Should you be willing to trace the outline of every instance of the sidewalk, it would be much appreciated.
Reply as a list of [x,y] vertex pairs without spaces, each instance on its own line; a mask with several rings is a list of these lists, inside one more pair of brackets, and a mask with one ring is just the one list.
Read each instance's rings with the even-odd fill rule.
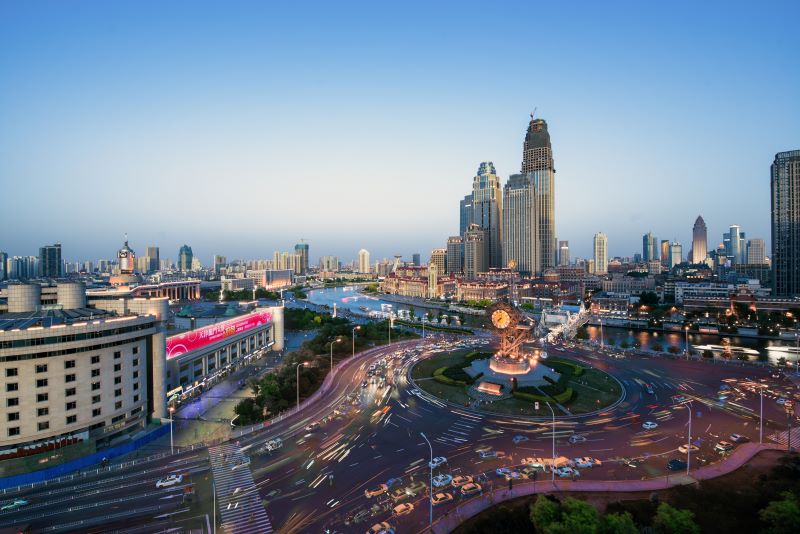
[[781,445],[771,444],[745,443],[740,446],[725,460],[690,471],[689,477],[684,472],[662,477],[640,480],[610,480],[604,481],[582,480],[549,480],[515,482],[512,490],[503,487],[465,502],[436,520],[433,525],[433,532],[437,534],[449,533],[465,521],[496,504],[508,500],[542,493],[573,492],[648,492],[667,489],[673,487],[697,483],[698,481],[712,479],[733,472],[749,461],[759,452],[765,450],[782,450]]

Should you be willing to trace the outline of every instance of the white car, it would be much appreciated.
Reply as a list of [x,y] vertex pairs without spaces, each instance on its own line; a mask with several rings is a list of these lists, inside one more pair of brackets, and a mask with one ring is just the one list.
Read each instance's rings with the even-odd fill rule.
[[478,456],[482,459],[492,458],[497,457],[497,455],[496,451],[492,450],[484,450],[486,451],[481,451]]
[[555,473],[560,477],[575,477],[580,476],[580,472],[576,469],[569,467],[560,467],[555,470]]
[[181,474],[171,474],[166,477],[161,479],[156,482],[156,488],[163,488],[172,486],[178,484],[182,483],[183,477]]
[[582,468],[590,468],[597,465],[601,465],[600,460],[595,459],[591,457],[581,457],[579,458],[574,458],[573,463],[575,467]]
[[444,457],[439,456],[441,457],[434,457],[429,463],[429,467],[434,468],[436,468],[446,463],[447,463],[447,459]]
[[646,430],[652,430],[658,427],[657,423],[650,421],[648,421],[642,424],[642,428]]
[[445,486],[451,483],[453,479],[452,475],[446,474],[440,474],[432,477],[432,483],[434,487],[440,487]]
[[687,446],[687,444],[683,444],[678,447],[678,451],[685,454],[690,450],[692,451],[690,452],[696,452],[700,448],[695,445],[691,445]]

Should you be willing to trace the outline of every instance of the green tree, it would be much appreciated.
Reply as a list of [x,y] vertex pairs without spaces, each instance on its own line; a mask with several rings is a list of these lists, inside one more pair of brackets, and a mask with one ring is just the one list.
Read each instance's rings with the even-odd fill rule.
[[661,503],[658,507],[656,515],[653,522],[653,529],[656,534],[699,534],[700,529],[694,520],[694,514],[688,510],[680,510],[673,507],[666,503]]
[[654,307],[658,305],[658,297],[656,293],[652,292],[643,292],[640,296],[640,301],[639,299],[640,304],[646,306],[650,307]]
[[561,515],[560,504],[550,499],[544,495],[540,494],[535,501],[530,507],[530,516],[535,528],[538,533],[544,533],[549,526],[560,521]]
[[412,321],[414,321],[416,316],[415,311],[416,311],[414,306],[412,305],[410,305],[408,309],[409,316]]
[[620,344],[620,346],[622,349],[626,349],[630,348],[630,345],[627,340],[623,340]]
[[630,512],[625,512],[621,513],[609,513],[604,516],[601,522],[598,530],[598,534],[638,534],[639,530],[634,522]]
[[[595,534],[598,530],[600,523],[598,517],[597,510],[590,504],[585,501],[569,497],[564,502],[562,506],[562,522],[563,530],[558,531],[571,534]],[[547,531],[550,534],[549,528]]]
[[789,534],[800,532],[800,504],[796,495],[790,492],[783,492],[782,499],[772,501],[763,509],[759,512],[759,516],[762,521],[767,524],[767,528],[763,531],[769,534]]

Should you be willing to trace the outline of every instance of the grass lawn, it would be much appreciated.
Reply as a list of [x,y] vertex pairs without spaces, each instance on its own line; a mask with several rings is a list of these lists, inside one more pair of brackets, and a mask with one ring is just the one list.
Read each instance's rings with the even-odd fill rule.
[[443,384],[432,379],[423,379],[416,382],[417,386],[421,389],[435,396],[454,403],[462,405],[466,405],[472,400],[466,392],[466,388],[462,386],[454,386]]

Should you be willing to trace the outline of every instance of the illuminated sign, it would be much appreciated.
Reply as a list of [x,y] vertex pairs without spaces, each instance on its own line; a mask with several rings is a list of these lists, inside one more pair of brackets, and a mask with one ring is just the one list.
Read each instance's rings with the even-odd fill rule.
[[204,327],[182,334],[167,338],[167,359],[171,359],[189,352],[220,341],[224,339],[247,331],[270,322],[272,317],[270,312],[258,312]]

